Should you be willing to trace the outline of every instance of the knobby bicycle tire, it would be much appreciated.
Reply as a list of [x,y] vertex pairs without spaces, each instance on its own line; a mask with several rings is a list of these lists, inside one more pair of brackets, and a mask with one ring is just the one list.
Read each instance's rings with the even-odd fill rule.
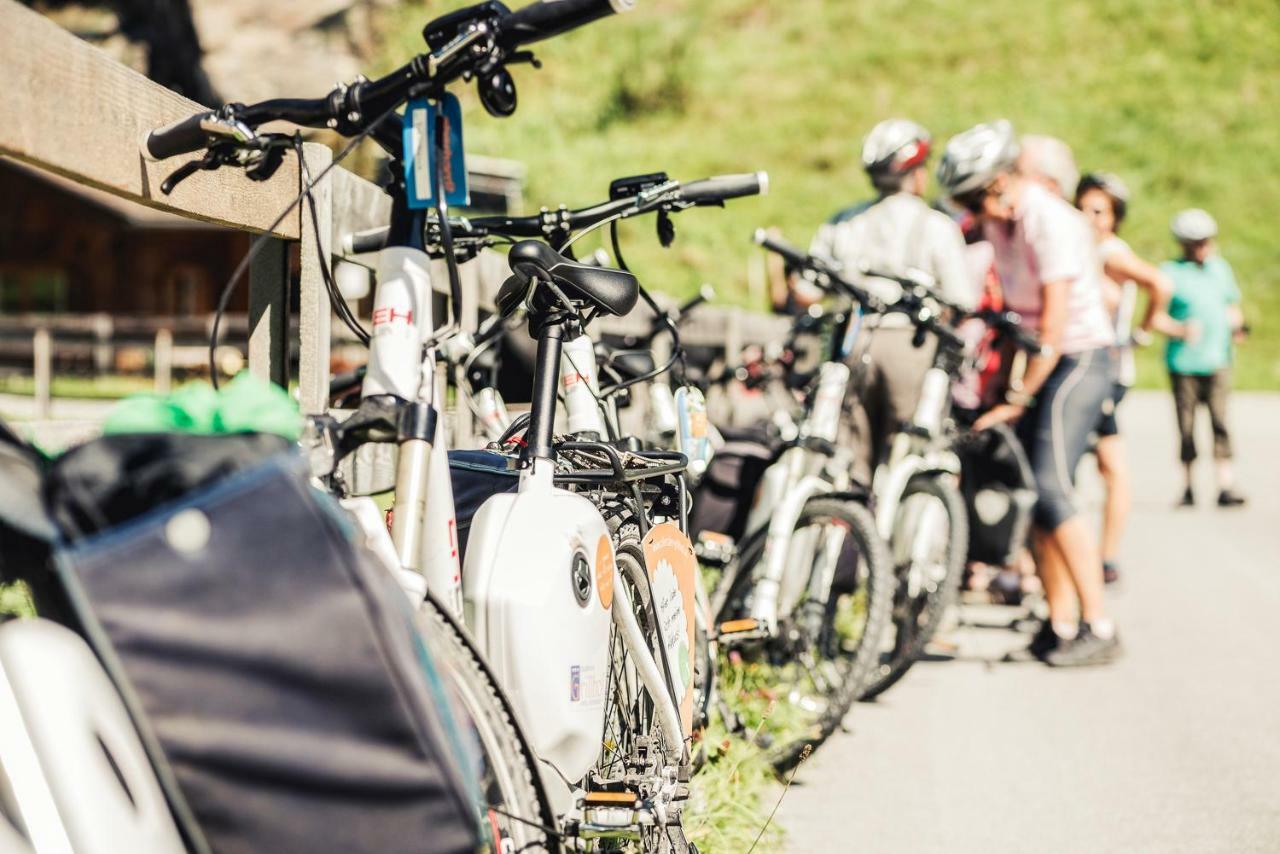
[[[517,722],[512,706],[464,628],[429,594],[418,610],[419,624],[430,650],[452,680],[449,686],[476,734],[486,767],[491,771],[486,776],[486,806],[490,810],[485,819],[494,830],[504,832],[519,852],[558,852],[563,850],[554,813],[538,772],[535,758]],[[495,794],[502,799],[501,805],[493,803]]]
[[[963,498],[956,487],[937,476],[917,476],[909,482],[903,494],[902,507],[906,507],[908,497],[914,494],[928,494],[942,503],[948,518],[948,540],[946,546],[946,573],[940,583],[913,602],[907,602],[892,615],[896,631],[894,647],[871,676],[861,693],[860,700],[871,700],[883,693],[899,681],[923,655],[927,645],[933,638],[945,612],[956,600],[968,550],[968,518]],[[907,619],[915,622],[914,630],[901,642]]]

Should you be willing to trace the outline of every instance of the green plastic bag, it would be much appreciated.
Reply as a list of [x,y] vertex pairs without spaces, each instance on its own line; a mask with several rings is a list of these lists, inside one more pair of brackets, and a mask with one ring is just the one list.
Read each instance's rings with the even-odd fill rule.
[[168,395],[140,394],[125,398],[110,412],[103,426],[104,434],[174,432],[202,434],[223,434],[252,432],[276,434],[294,441],[300,436],[303,423],[297,404],[284,389],[243,372],[216,392],[209,383],[200,382],[188,384]]

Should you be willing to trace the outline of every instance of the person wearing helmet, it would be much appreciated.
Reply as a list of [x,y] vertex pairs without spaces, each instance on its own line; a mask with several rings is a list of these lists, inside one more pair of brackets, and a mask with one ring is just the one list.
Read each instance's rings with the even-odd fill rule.
[[1213,430],[1219,507],[1242,506],[1246,499],[1235,489],[1231,464],[1233,452],[1226,420],[1227,400],[1231,386],[1232,342],[1243,337],[1245,328],[1240,307],[1240,292],[1230,265],[1213,250],[1218,229],[1213,217],[1201,209],[1188,209],[1174,217],[1170,230],[1182,249],[1182,258],[1164,263],[1161,268],[1174,283],[1168,311],[1174,321],[1166,351],[1166,364],[1170,375],[1181,442],[1181,458],[1186,479],[1181,505],[1193,506],[1192,465],[1197,456],[1194,433],[1195,411],[1200,403],[1207,405]]
[[1016,170],[1019,147],[1012,127],[1006,120],[979,125],[950,139],[938,168],[938,181],[953,201],[977,215],[992,246],[1006,304],[1039,332],[1041,352],[1028,361],[1022,383],[978,419],[974,429],[1015,422],[1035,474],[1038,497],[1034,515],[1037,562],[1051,616],[1031,644],[1030,651],[1053,666],[1100,664],[1114,660],[1121,653],[1117,633],[1105,610],[1101,558],[1088,524],[1074,506],[1074,472],[1111,390],[1114,334],[1103,300],[1102,270],[1090,224],[1069,202]]
[[[893,304],[901,295],[900,285],[882,278],[862,276],[856,271],[868,268],[901,276],[919,272],[934,283],[943,298],[964,308],[975,306],[981,285],[968,269],[962,232],[949,216],[932,208],[922,197],[928,181],[926,167],[933,141],[925,128],[907,119],[890,119],[877,124],[867,136],[860,157],[877,197],[839,212],[821,227],[811,247],[812,253],[832,259],[882,301]],[[929,341],[922,347],[913,347],[913,327],[903,314],[867,318],[864,328],[869,335],[865,381],[852,401],[851,423],[855,454],[854,477],[869,484],[876,465],[884,458],[892,434],[912,416],[937,343]]]
[[1055,137],[1035,134],[1024,134],[1019,141],[1019,154],[1015,169],[1019,173],[1038,181],[1058,195],[1070,201],[1076,193],[1080,175],[1070,148],[1064,141]]
[[[1167,329],[1168,318],[1163,312],[1172,289],[1170,280],[1155,267],[1138,257],[1117,232],[1126,215],[1130,194],[1123,181],[1111,173],[1098,172],[1085,175],[1079,182],[1074,201],[1093,226],[1105,272],[1104,293],[1113,322],[1117,360],[1117,374],[1110,399],[1104,402],[1103,414],[1095,429],[1098,437],[1094,450],[1106,491],[1101,546],[1105,583],[1115,583],[1119,577],[1117,561],[1120,541],[1131,504],[1130,474],[1123,440],[1120,435],[1117,411],[1121,401],[1137,379],[1133,347],[1150,343],[1152,329]],[[1133,325],[1139,289],[1147,293],[1146,309],[1136,329]]]

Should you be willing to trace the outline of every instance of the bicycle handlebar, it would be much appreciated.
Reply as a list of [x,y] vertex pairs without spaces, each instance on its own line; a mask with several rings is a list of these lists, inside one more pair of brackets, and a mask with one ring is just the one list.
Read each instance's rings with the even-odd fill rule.
[[[628,218],[645,214],[662,208],[673,209],[720,204],[729,199],[767,193],[769,176],[764,171],[704,179],[681,184],[669,182],[654,192],[610,201],[579,209],[544,210],[538,214],[518,217],[504,216],[489,216],[469,218],[450,218],[450,225],[455,239],[480,238],[492,235],[517,238],[547,238],[557,232],[571,232],[596,225],[615,217]],[[385,227],[343,236],[342,245],[347,254],[377,251],[385,246],[389,228]]]
[[615,13],[628,12],[634,7],[636,0],[540,0],[511,13],[504,19],[503,32],[512,39],[512,44],[527,44],[549,38]]
[[759,171],[754,173],[717,176],[687,183],[682,186],[679,196],[682,201],[695,205],[708,205],[721,204],[728,199],[757,195],[768,195],[769,181],[767,172]]
[[528,61],[528,56],[513,56],[514,48],[550,37],[634,6],[636,0],[541,0],[513,12],[497,0],[489,0],[439,18],[428,25],[425,33],[434,50],[417,56],[380,79],[339,86],[323,97],[314,99],[273,99],[252,105],[230,104],[218,111],[200,113],[147,133],[141,146],[145,156],[157,160],[201,150],[222,139],[243,144],[254,137],[253,129],[269,121],[282,120],[309,127],[329,127],[346,136],[353,136],[406,100],[412,93],[426,87],[424,94],[439,93],[450,83],[506,61]]

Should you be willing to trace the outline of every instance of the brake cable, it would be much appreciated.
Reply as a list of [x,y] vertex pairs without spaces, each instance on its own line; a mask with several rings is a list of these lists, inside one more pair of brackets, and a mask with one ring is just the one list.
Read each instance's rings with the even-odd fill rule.
[[209,350],[210,381],[215,390],[219,390],[216,356],[220,326],[236,287],[252,263],[263,250],[275,230],[312,189],[321,181],[387,118],[394,114],[399,107],[398,103],[389,108],[380,116],[351,138],[349,142],[318,175],[305,183],[302,189],[265,230],[254,241],[249,250],[230,276],[220,295],[210,333]]

